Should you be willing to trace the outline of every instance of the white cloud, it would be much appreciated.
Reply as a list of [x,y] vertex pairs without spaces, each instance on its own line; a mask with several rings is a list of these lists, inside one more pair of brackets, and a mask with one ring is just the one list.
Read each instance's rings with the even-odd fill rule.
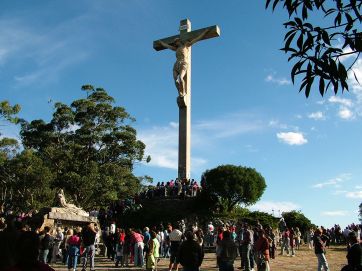
[[351,107],[353,104],[352,100],[344,98],[341,98],[336,96],[332,96],[327,100],[331,103],[334,103],[346,106],[347,107]]
[[249,114],[239,113],[235,113],[233,114],[229,114],[215,119],[199,121],[193,125],[193,131],[201,133],[207,133],[208,137],[219,138],[226,138],[236,136],[242,134],[258,131],[264,129],[264,124],[260,121],[255,119],[255,116]]
[[23,75],[17,75],[13,77],[18,86],[25,86],[36,83],[40,83],[43,84],[57,79],[60,73],[68,67],[83,60],[87,58],[87,53],[83,53],[79,52],[76,56],[69,58],[60,59],[57,63],[53,65],[51,70],[47,65],[43,66],[43,65],[39,66],[37,70],[27,73]]
[[358,191],[350,192],[346,193],[346,197],[356,199],[362,199],[362,190]]
[[285,143],[289,145],[302,145],[307,143],[308,141],[301,132],[289,132],[283,133],[285,132],[279,132],[281,133],[277,133],[277,137],[280,141]]
[[338,116],[343,119],[348,120],[353,118],[354,116],[353,112],[349,109],[346,107],[341,107],[339,111],[338,112]]
[[291,83],[291,81],[285,78],[279,78],[273,77],[275,76],[271,74],[269,75],[265,78],[266,83],[267,82],[275,83],[282,86],[283,85],[290,85]]
[[149,166],[159,167],[171,169],[177,169],[178,159],[178,131],[176,123],[172,122],[168,126],[164,127],[154,127],[150,129],[146,130],[140,130],[138,134],[140,140],[146,144],[146,149],[145,151],[147,155],[151,155],[151,160]]
[[[355,64],[353,68],[350,72],[348,76],[350,81],[352,84],[353,90],[358,90],[359,92],[354,94],[358,94],[361,95],[360,91],[362,90],[362,61],[360,58]],[[359,99],[362,96],[358,96]],[[357,77],[357,81],[356,79]]]
[[[143,130],[139,130],[138,135],[139,139],[146,144],[146,155],[151,155],[151,161],[147,164],[148,166],[166,168],[176,170],[178,169],[178,123],[175,122],[171,122],[166,126],[161,127],[159,126]],[[199,157],[191,157],[191,161],[193,169],[197,169],[203,167],[207,163],[206,159]]]
[[251,153],[259,152],[259,150],[252,145],[248,144],[244,146],[247,151]]
[[[362,59],[358,59],[351,70],[348,73],[348,78],[349,92],[344,92],[343,97],[336,96],[332,96],[327,100],[329,104],[338,106],[337,111],[337,116],[343,120],[351,120],[362,116]],[[319,104],[323,105],[323,100]],[[351,57],[354,55],[348,55]],[[348,96],[350,98],[344,98]]]
[[342,119],[347,120],[353,119],[355,117],[354,114],[354,109],[355,105],[352,101],[351,99],[342,98],[335,96],[333,96],[328,99],[328,100],[330,103],[339,105],[341,107],[339,107],[337,115]]
[[[200,121],[192,125],[192,138],[191,143],[193,147],[209,146],[215,144],[218,140],[247,133],[252,133],[263,129],[267,126],[261,122],[263,121],[256,120],[254,115],[239,113],[229,114],[213,119]],[[147,129],[140,129],[138,132],[139,139],[146,144],[146,154],[151,156],[151,162],[146,165],[171,169],[177,169],[178,159],[178,128],[179,124],[176,122],[171,122],[165,126],[152,127]],[[196,170],[199,168],[203,168],[207,163],[207,158],[191,156],[192,170]],[[248,151],[257,151],[254,147],[249,147]]]
[[[81,62],[89,56],[89,49],[90,45],[86,42],[89,38],[86,33],[91,33],[82,30],[84,24],[80,23],[87,19],[86,15],[63,21],[63,23],[53,26],[50,31],[48,24],[34,29],[27,25],[25,21],[20,20],[0,19],[0,69],[9,63],[20,66],[21,62],[22,69],[17,71],[13,76],[16,85],[21,86],[32,84],[46,83],[50,81],[58,79],[62,72],[73,65]],[[78,34],[82,32],[82,35]]]
[[194,157],[191,157],[191,162],[193,169],[203,168],[207,163],[208,161],[206,159]]
[[309,118],[316,120],[325,120],[326,118],[324,114],[322,113],[324,112],[318,111],[316,112],[311,113],[308,115],[308,119]]
[[[353,67],[352,71],[350,71],[348,75],[349,80],[348,84],[352,87],[352,91],[351,91],[356,97],[356,102],[357,104],[355,110],[357,114],[357,115],[362,116],[362,66],[362,59],[357,60],[357,61]],[[355,79],[355,75],[357,77],[358,81]]]
[[272,119],[274,120],[270,120],[268,124],[269,127],[283,129],[288,129],[288,125],[283,123],[280,123],[279,120]]
[[322,188],[328,186],[339,187],[339,184],[348,180],[351,178],[351,174],[349,173],[343,173],[336,177],[328,180],[324,182],[318,183],[314,185],[313,184],[313,188]]
[[[352,52],[353,52],[351,48],[349,46],[343,49],[343,53],[344,55],[340,57],[340,59],[342,62],[346,61],[346,60],[351,58],[354,57],[354,54],[348,54]],[[343,46],[343,42],[342,44],[341,42],[339,47],[341,48]]]
[[333,195],[338,195],[345,194],[349,191],[343,190],[338,190],[334,192],[333,191]]
[[179,127],[179,123],[177,122],[170,122],[169,125],[173,128],[178,128]]
[[260,211],[272,214],[278,215],[284,212],[287,212],[295,210],[300,209],[300,206],[297,204],[292,202],[288,202],[280,201],[282,202],[270,201],[261,201],[257,203],[256,204],[249,207],[250,209],[256,211]]
[[331,217],[338,216],[345,216],[349,215],[349,211],[338,210],[336,211],[325,211],[321,213],[321,215],[326,216],[333,216]]
[[325,104],[325,100],[322,100],[315,102],[320,105],[321,105]]
[[0,48],[0,64],[3,64],[5,61],[8,54],[8,50],[4,48]]

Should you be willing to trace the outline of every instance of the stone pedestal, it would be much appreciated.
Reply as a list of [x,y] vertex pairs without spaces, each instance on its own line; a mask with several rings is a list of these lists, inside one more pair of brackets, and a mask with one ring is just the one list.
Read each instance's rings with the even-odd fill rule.
[[33,227],[42,229],[46,226],[53,227],[59,226],[66,227],[71,227],[82,226],[88,223],[98,223],[98,219],[94,217],[89,216],[84,213],[84,215],[75,213],[74,210],[66,208],[58,207],[52,207],[48,208],[44,208],[40,210],[40,211],[32,220]]

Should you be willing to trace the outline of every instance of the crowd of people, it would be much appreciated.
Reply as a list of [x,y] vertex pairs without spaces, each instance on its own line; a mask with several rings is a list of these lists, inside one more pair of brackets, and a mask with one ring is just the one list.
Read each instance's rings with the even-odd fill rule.
[[14,216],[9,216],[6,221],[2,220],[0,224],[0,270],[12,271],[55,270],[48,265],[61,261],[68,266],[68,270],[76,270],[79,260],[79,256],[82,255],[82,269],[86,269],[88,264],[91,270],[94,270],[94,263],[95,249],[96,245],[99,241],[98,229],[93,223],[89,223],[83,227],[65,228],[57,227],[53,229],[47,226],[42,229],[32,229],[27,225]]
[[[318,263],[317,270],[330,270],[325,254],[329,244],[344,244],[348,246],[347,258],[348,264],[341,270],[346,271],[362,270],[361,226],[352,224],[342,231],[338,225],[328,229],[322,227],[302,232],[296,227],[288,227],[282,218],[277,229],[266,225],[262,226],[257,220],[253,225],[246,223],[219,223],[217,227],[211,222],[204,228],[205,232],[195,223],[187,226],[184,221],[173,224],[169,223],[141,229],[130,228],[122,229],[113,221],[101,228],[91,222],[83,227],[58,227],[54,228],[44,227],[42,231],[38,229],[32,229],[24,223],[25,219],[20,217],[10,216],[7,221],[0,220],[0,270],[54,270],[46,264],[62,263],[70,270],[74,271],[78,268],[94,270],[94,258],[97,253],[103,253],[117,267],[125,267],[134,266],[151,271],[156,270],[158,261],[162,258],[169,260],[168,270],[178,270],[181,265],[184,271],[198,271],[203,262],[204,251],[212,249],[216,252],[216,263],[220,271],[230,271],[237,267],[245,271],[270,271],[270,260],[282,255],[297,257],[301,244],[306,244],[309,248],[314,250]],[[235,262],[240,255],[240,263]]]
[[193,179],[185,179],[181,180],[177,178],[175,180],[171,180],[166,182],[157,182],[156,186],[150,186],[139,195],[141,199],[163,198],[172,197],[179,197],[183,198],[188,197],[192,197],[196,196],[200,192],[202,188],[201,183],[199,186],[198,182]]

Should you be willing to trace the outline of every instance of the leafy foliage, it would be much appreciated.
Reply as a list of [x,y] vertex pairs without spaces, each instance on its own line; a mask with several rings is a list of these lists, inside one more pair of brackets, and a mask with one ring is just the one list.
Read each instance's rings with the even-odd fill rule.
[[50,205],[54,197],[54,194],[50,188],[50,183],[53,178],[51,171],[37,155],[32,150],[25,150],[11,159],[6,160],[0,170],[0,176],[4,183],[1,188],[1,193],[3,201],[7,202],[11,202],[12,208],[15,211],[28,211],[32,209],[38,209],[44,206]]
[[21,110],[20,105],[17,104],[13,106],[10,105],[8,101],[0,101],[0,117],[1,117],[13,123],[17,123],[19,120],[16,116],[16,114]]
[[[266,8],[272,7],[273,11],[279,5],[283,4],[283,8],[287,11],[290,20],[283,24],[288,31],[285,35],[284,40],[284,46],[281,50],[290,55],[288,61],[292,60],[296,61],[291,71],[291,77],[294,84],[295,82],[295,77],[301,75],[302,79],[299,92],[304,90],[306,97],[310,95],[311,88],[314,83],[318,84],[320,94],[323,96],[331,85],[335,94],[340,90],[348,90],[348,71],[350,71],[357,60],[362,50],[362,41],[361,24],[362,20],[361,11],[362,1],[351,0],[347,1],[337,0],[332,1],[320,0],[266,0]],[[323,22],[327,22],[326,26],[314,25],[310,13],[315,14],[320,14],[323,18]],[[350,66],[346,68],[342,62],[342,58],[347,55],[354,56],[354,60]],[[297,17],[290,19],[294,15]]]
[[359,218],[362,223],[362,202],[359,206]]
[[308,230],[313,227],[315,227],[308,218],[304,216],[304,214],[299,211],[292,211],[290,212],[283,212],[282,215],[283,216],[285,221],[288,228],[291,227],[297,227],[303,232],[307,231]]
[[[0,206],[3,206],[8,197],[10,191],[8,191],[9,178],[7,178],[8,176],[3,174],[7,163],[11,158],[15,155],[18,148],[18,142],[16,139],[4,137],[0,137],[0,198]],[[20,110],[20,105],[13,105],[15,106],[10,105],[8,101],[0,101],[0,118],[8,122],[16,124],[20,121],[19,120],[16,115]],[[1,132],[0,135],[1,136]]]
[[270,226],[274,228],[277,226],[279,219],[270,214],[264,212],[256,211],[250,211],[249,209],[240,207],[241,206],[235,206],[231,212],[220,214],[215,217],[224,221],[234,221],[234,223],[239,222],[245,222],[249,224],[250,225],[256,225],[258,220],[263,226]]
[[[11,138],[4,137],[0,138],[0,166],[9,156],[14,155],[18,147],[18,142],[17,140],[12,138]],[[12,123],[16,124],[19,122],[19,118],[15,115],[20,111],[20,106],[18,105],[11,106],[8,101],[0,101],[0,118],[4,119],[9,122]]]
[[247,205],[255,203],[262,195],[266,187],[265,181],[261,174],[254,169],[240,166],[228,165],[222,165],[204,172],[201,179],[201,182],[205,183],[205,188],[202,193],[208,195],[209,200],[214,202],[217,206],[220,212],[230,212],[236,205],[241,203]]
[[140,186],[139,180],[132,173],[135,163],[144,160],[145,144],[136,138],[136,130],[130,125],[134,120],[123,107],[113,106],[114,100],[104,89],[86,85],[81,88],[88,93],[86,98],[73,101],[70,106],[62,103],[56,103],[53,117],[49,123],[42,120],[34,120],[30,122],[22,121],[21,135],[23,144],[26,149],[32,149],[46,165],[54,175],[50,188],[63,188],[67,196],[71,198],[74,203],[88,209],[98,206],[106,206],[112,201],[130,196],[137,192]]

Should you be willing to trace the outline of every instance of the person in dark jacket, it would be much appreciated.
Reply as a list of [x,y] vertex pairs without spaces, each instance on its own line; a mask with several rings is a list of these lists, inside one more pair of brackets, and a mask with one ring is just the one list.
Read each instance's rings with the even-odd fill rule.
[[350,244],[346,258],[347,256],[348,265],[344,266],[341,271],[362,271],[362,249],[361,244],[358,243],[357,237],[355,232],[351,232],[348,234],[349,246]]
[[47,226],[45,226],[44,229],[43,234],[40,239],[40,255],[39,257],[41,262],[43,263],[47,263],[48,256],[51,246],[53,239],[50,235],[49,232],[50,232],[50,228]]
[[237,257],[237,246],[233,240],[231,238],[231,233],[228,231],[224,231],[222,240],[220,243],[219,257],[220,261],[219,266],[219,271],[232,271],[234,270],[234,266],[233,266],[235,258]]
[[183,267],[183,271],[198,271],[202,263],[204,255],[202,249],[200,245],[194,238],[195,237],[192,231],[188,231],[185,233],[186,241],[182,242],[179,248],[178,254],[177,258],[178,258],[180,263]]
[[317,257],[318,261],[318,270],[321,271],[323,267],[324,269],[324,271],[328,271],[331,269],[329,269],[327,260],[325,256],[325,250],[326,240],[322,235],[322,231],[321,229],[317,229],[314,234],[314,239],[313,241],[315,253]]
[[40,243],[38,235],[35,232],[25,231],[20,233],[19,239],[15,242],[17,249],[15,257],[16,261],[16,264],[10,268],[5,270],[10,271],[53,271],[55,270],[44,263],[41,263],[38,259],[39,253]]
[[86,270],[88,257],[90,258],[90,269],[94,271],[94,267],[95,247],[95,243],[97,232],[93,223],[89,223],[86,228],[82,231],[82,239],[84,247],[83,262],[82,266],[83,266],[82,270],[84,271]]

